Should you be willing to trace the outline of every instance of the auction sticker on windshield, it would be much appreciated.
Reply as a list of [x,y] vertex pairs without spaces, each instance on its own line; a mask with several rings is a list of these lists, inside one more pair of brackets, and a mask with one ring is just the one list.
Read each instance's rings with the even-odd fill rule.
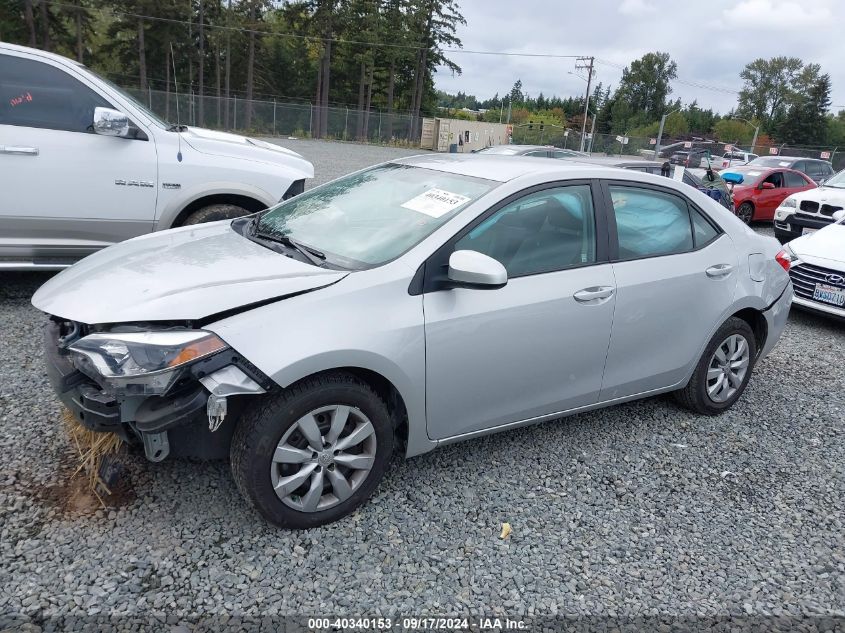
[[437,219],[469,201],[470,198],[462,195],[435,188],[432,188],[406,202],[401,205],[402,207],[428,215]]

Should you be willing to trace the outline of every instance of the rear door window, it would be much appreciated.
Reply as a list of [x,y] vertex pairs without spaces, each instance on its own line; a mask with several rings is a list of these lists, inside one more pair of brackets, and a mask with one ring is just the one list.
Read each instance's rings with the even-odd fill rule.
[[695,242],[687,203],[680,197],[670,193],[656,190],[624,185],[610,185],[609,188],[616,222],[619,256],[619,260],[626,260],[681,253],[693,250]]
[[0,55],[0,124],[86,133],[93,133],[93,114],[96,107],[113,107],[104,98],[64,71],[46,63],[9,55]]
[[804,179],[799,173],[791,172],[785,172],[786,187],[791,188],[801,188],[807,186],[807,183]]

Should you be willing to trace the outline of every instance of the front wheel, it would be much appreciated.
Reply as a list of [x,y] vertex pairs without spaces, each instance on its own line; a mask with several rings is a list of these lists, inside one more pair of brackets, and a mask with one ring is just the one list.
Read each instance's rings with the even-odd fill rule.
[[744,202],[737,208],[736,214],[745,224],[750,225],[753,220],[754,212],[754,208],[752,204],[748,202]]
[[714,335],[705,349],[687,386],[675,393],[676,399],[686,408],[705,415],[716,415],[730,408],[742,394],[748,383],[756,360],[757,350],[754,334],[749,325],[742,319],[732,317],[725,322]]
[[269,395],[244,412],[233,437],[231,449],[231,467],[236,484],[241,492],[267,520],[281,527],[294,528],[310,528],[332,522],[349,514],[369,498],[384,475],[393,453],[394,434],[386,405],[370,386],[350,373],[338,372],[307,379],[276,394]]
[[247,215],[250,213],[247,209],[233,204],[213,204],[192,212],[181,224],[182,226],[193,225],[204,223],[237,218]]

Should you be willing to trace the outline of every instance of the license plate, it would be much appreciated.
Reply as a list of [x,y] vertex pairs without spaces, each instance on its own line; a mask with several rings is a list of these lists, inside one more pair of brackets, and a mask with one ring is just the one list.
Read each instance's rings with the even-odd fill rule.
[[845,289],[832,286],[827,284],[817,283],[813,295],[813,300],[833,305],[839,307],[845,306]]
[[818,230],[814,228],[803,228],[802,233],[802,235],[809,235],[816,232]]

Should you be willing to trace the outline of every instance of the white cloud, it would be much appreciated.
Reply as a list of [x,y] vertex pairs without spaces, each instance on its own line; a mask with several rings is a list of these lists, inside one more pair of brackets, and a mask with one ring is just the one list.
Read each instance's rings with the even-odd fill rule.
[[806,2],[797,2],[790,0],[781,1],[777,0],[744,0],[735,7],[723,9],[722,16],[725,24],[738,30],[768,30],[773,31],[788,30],[793,31],[798,28],[811,28],[825,25],[832,17],[829,7],[816,5]]
[[[597,62],[597,81],[617,87],[622,67],[649,51],[667,52],[678,65],[678,77],[689,82],[724,88],[727,92],[674,82],[672,95],[686,103],[696,100],[700,106],[725,113],[736,105],[737,95],[730,93],[743,87],[739,75],[744,66],[755,59],[783,55],[799,57],[806,63],[817,63],[832,77],[832,104],[845,107],[845,40],[839,33],[845,21],[845,0],[710,0],[695,2],[684,0],[592,0],[578,4],[577,12],[570,1],[522,0],[519,12],[506,0],[458,0],[468,24],[457,31],[466,49],[568,55],[593,55],[599,60],[608,60],[613,65]],[[582,96],[587,84],[567,72],[575,70],[575,59],[558,58],[502,57],[488,55],[449,54],[465,71],[456,78],[444,70],[435,76],[437,88],[451,92],[463,91],[483,99],[507,92],[517,78],[523,81],[523,90],[533,95]],[[634,16],[620,12],[638,7],[653,7],[655,11]],[[790,24],[789,32],[782,29],[784,19]]]
[[654,13],[656,11],[655,7],[649,4],[644,0],[623,0],[622,4],[620,5],[619,12],[625,15],[638,16]]

